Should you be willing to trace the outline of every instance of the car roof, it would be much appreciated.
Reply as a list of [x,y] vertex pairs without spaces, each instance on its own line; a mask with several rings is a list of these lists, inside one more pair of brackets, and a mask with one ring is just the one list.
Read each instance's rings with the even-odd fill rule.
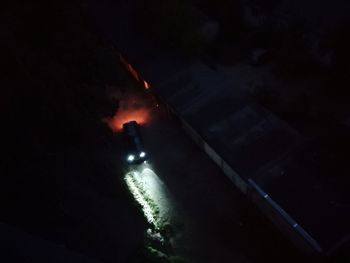
[[129,121],[131,122],[124,123],[123,126],[123,130],[127,135],[132,136],[140,136],[139,133],[139,124],[135,121]]

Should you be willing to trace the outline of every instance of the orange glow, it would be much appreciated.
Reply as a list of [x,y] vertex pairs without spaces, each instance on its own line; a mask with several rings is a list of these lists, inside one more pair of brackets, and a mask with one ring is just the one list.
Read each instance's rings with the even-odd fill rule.
[[127,64],[127,66],[128,70],[137,81],[139,81],[139,77],[138,74],[134,68],[129,64]]
[[121,131],[124,123],[131,121],[136,121],[139,125],[144,125],[150,122],[151,117],[150,108],[144,103],[142,99],[134,96],[133,97],[125,98],[120,101],[120,106],[118,111],[112,118],[106,118],[102,121],[106,122],[113,132],[117,132]]
[[120,55],[120,60],[131,74],[135,80],[137,80],[139,82],[143,82],[144,87],[146,90],[151,88],[151,85],[146,81],[141,78],[140,77],[139,73],[128,63],[124,57]]
[[136,110],[132,110],[126,111],[119,113],[112,118],[107,120],[107,122],[110,128],[115,132],[120,132],[122,129],[124,123],[131,121],[135,121],[139,124],[142,125],[146,125],[144,124],[148,123],[149,119],[150,116],[148,111],[144,109],[138,109]]
[[147,83],[144,79],[143,81],[145,89],[149,89],[150,87],[149,83]]
[[120,60],[131,74],[132,74],[133,78],[137,80],[138,81],[140,81],[139,75],[135,69],[130,65],[122,55],[120,55]]

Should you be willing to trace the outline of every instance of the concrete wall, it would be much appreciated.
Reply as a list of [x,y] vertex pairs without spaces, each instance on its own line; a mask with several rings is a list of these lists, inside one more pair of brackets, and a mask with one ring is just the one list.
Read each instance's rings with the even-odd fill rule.
[[[322,253],[322,249],[316,241],[290,216],[266,193],[251,179],[247,181],[238,174],[196,131],[191,125],[184,120],[180,115],[175,116],[180,120],[181,125],[184,130],[205,153],[220,167],[223,172],[241,192],[247,196],[274,224],[297,248],[309,255],[317,255]],[[163,101],[170,114],[176,114],[174,110],[172,110],[170,106]]]
[[314,254],[321,253],[322,249],[318,243],[282,208],[265,192],[261,189],[259,185],[255,183],[252,179],[248,179],[250,193],[249,194],[251,200],[275,225],[293,244],[301,250],[309,254]]
[[323,251],[316,241],[292,218],[266,193],[251,179],[247,180],[238,174],[234,169],[212,146],[208,144],[202,136],[183,118],[181,114],[174,109],[167,101],[156,93],[150,91],[157,102],[164,105],[167,110],[167,112],[177,120],[184,130],[193,140],[220,168],[223,172],[239,190],[249,198],[276,226],[287,238],[299,248],[309,254],[319,254]]

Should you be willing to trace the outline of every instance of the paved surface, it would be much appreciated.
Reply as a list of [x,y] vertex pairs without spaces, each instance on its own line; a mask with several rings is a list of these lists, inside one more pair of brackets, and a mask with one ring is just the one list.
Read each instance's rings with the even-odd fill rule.
[[[174,244],[176,253],[190,258],[195,262],[276,262],[280,261],[287,262],[294,262],[299,256],[282,236],[274,230],[273,226],[259,213],[250,204],[222,173],[219,169],[184,133],[176,121],[160,107],[153,112],[153,121],[146,127],[142,129],[146,146],[150,154],[149,167],[154,172],[146,172],[143,176],[154,178],[149,181],[144,178],[147,184],[156,183],[157,187],[151,186],[150,188],[157,189],[153,198],[163,206],[170,206],[164,210],[168,215],[175,229]],[[287,253],[290,259],[284,258]]]
[[341,185],[335,181],[331,183],[318,175],[320,164],[311,157],[317,152],[305,138],[289,125],[276,117],[273,113],[251,102],[248,96],[245,92],[249,77],[237,77],[237,72],[241,72],[240,68],[235,67],[231,69],[233,75],[226,75],[221,71],[217,72],[204,65],[193,64],[172,77],[167,81],[155,87],[155,91],[173,108],[177,115],[184,119],[244,180],[254,179],[262,189],[309,233],[319,244],[324,251],[328,251],[350,233],[350,227],[349,201],[347,195],[338,193]]
[[[252,178],[284,209],[312,234],[326,251],[349,232],[349,215],[346,197],[338,202],[337,187],[334,183],[332,186],[318,179],[317,172],[309,173],[309,169],[294,161],[294,157],[300,154],[299,150],[305,140],[293,129],[267,111],[252,103],[247,95],[251,82],[267,78],[267,83],[271,83],[271,76],[262,70],[255,70],[243,63],[231,68],[214,70],[200,63],[187,60],[172,51],[160,50],[135,32],[130,21],[133,6],[129,4],[114,6],[108,0],[94,5],[93,13],[99,26],[131,63],[179,115],[192,125],[231,165],[245,179]],[[171,186],[181,182],[183,187],[186,182],[180,181],[187,172],[195,174],[206,173],[207,167],[204,171],[198,170],[205,163],[212,162],[207,158],[196,163],[194,157],[199,153],[185,154],[189,149],[180,149],[178,144],[168,147],[169,140],[174,140],[171,128],[159,125],[158,129],[152,128],[154,133],[149,139],[156,138],[155,148],[161,143],[163,149],[154,150],[154,160],[159,167],[155,171],[164,181],[171,180]],[[221,200],[213,202],[216,206],[221,202],[226,208],[231,205],[232,197],[224,195]],[[211,196],[218,189],[201,189],[197,194]],[[215,181],[224,180],[228,187],[232,187],[226,178],[220,179],[213,174],[222,174],[218,172],[210,172]],[[192,183],[192,188],[203,182],[199,176]],[[186,192],[182,191],[176,198],[181,199]],[[115,31],[115,25],[126,25]],[[282,167],[290,167],[287,173]],[[210,212],[202,216],[207,219]],[[157,129],[164,130],[158,135]],[[314,195],[316,188],[319,194]],[[168,140],[162,140],[162,135]],[[174,160],[174,166],[169,160]],[[164,168],[164,172],[157,171]],[[113,13],[114,9],[118,14]]]

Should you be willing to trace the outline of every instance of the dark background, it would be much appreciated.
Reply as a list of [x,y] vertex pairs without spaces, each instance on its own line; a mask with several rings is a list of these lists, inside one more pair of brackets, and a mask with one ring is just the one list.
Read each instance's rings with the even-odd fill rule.
[[[70,205],[68,200],[74,197],[74,187],[88,189],[88,198],[105,198],[123,203],[124,211],[131,211],[142,222],[141,216],[130,200],[115,173],[123,168],[117,167],[107,158],[118,144],[113,144],[113,135],[106,125],[101,121],[103,117],[112,116],[118,108],[118,101],[110,99],[109,92],[129,85],[131,80],[118,63],[118,56],[107,39],[103,38],[86,12],[87,1],[43,1],[2,3],[1,12],[1,38],[0,42],[1,74],[1,143],[0,220],[5,230],[10,225],[22,231],[57,244],[62,244],[71,249],[105,261],[117,260],[119,251],[112,255],[108,249],[119,238],[100,238],[107,230],[103,230],[101,221],[80,216],[71,211],[80,208],[80,203]],[[175,48],[191,56],[207,61],[225,64],[234,64],[247,57],[253,48],[262,48],[266,51],[256,64],[272,61],[277,76],[289,83],[307,79],[318,79],[321,86],[301,86],[293,100],[289,102],[283,87],[261,87],[256,91],[255,99],[315,141],[320,153],[320,173],[326,180],[341,182],[346,193],[349,185],[347,160],[350,143],[348,121],[350,117],[349,104],[349,21],[342,19],[342,0],[333,4],[339,7],[327,12],[327,5],[308,5],[304,14],[299,12],[289,14],[288,19],[281,17],[277,5],[280,1],[208,1],[192,2],[204,13],[221,24],[219,36],[210,45],[199,39],[190,37],[196,29],[196,22],[192,20],[190,8],[182,2],[174,9],[165,8],[171,1],[153,1],[139,1],[135,22],[141,33],[155,39],[160,46]],[[249,6],[263,21],[258,26],[247,22],[244,12]],[[142,229],[133,229],[135,244],[142,244]],[[168,13],[177,11],[184,16],[182,20],[169,18]],[[239,54],[232,52],[232,45],[241,47]],[[324,54],[330,54],[331,60],[323,61]]]

